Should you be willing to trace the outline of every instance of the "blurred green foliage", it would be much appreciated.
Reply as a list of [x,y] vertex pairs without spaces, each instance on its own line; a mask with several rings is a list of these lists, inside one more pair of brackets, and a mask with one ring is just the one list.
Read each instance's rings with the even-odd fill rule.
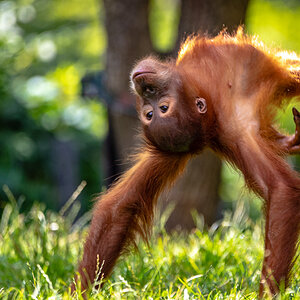
[[[247,15],[247,31],[252,34],[258,35],[261,40],[269,46],[284,50],[295,51],[296,53],[300,53],[300,40],[299,36],[300,28],[300,2],[295,0],[280,1],[276,0],[269,1],[265,0],[251,0],[248,8]],[[292,102],[279,116],[279,122],[281,127],[292,133],[294,132],[294,124],[293,119],[291,116],[291,107],[296,104]]]
[[281,48],[285,50],[300,52],[300,41],[299,37],[300,27],[300,22],[299,18],[300,14],[300,4],[298,0],[252,0],[249,4],[247,12],[246,24],[247,26],[247,31],[258,36],[268,45]]
[[76,0],[63,1],[55,0],[48,1],[40,0],[19,0],[17,1],[0,1],[0,120],[1,124],[0,139],[0,185],[8,184],[16,195],[25,195],[28,201],[43,201],[53,208],[57,207],[57,193],[51,168],[51,155],[53,144],[58,140],[64,142],[71,141],[79,150],[79,173],[78,184],[85,178],[89,183],[83,198],[90,198],[92,194],[100,191],[100,159],[99,154],[102,141],[107,129],[105,109],[98,100],[85,100],[80,97],[81,77],[88,71],[102,68],[106,40],[103,26],[98,26],[101,19],[101,9],[98,2],[93,0],[80,1]]
[[9,69],[11,94],[24,106],[32,117],[43,127],[48,131],[59,132],[70,126],[80,130],[85,130],[99,137],[103,136],[105,132],[105,125],[103,117],[103,108],[93,102],[85,103],[80,97],[80,79],[86,71],[101,68],[101,55],[104,55],[105,43],[105,35],[102,31],[103,27],[98,25],[98,11],[97,2],[93,0],[81,1],[70,0],[66,1],[53,0],[49,1],[35,0],[33,1],[1,1],[0,6],[0,35],[2,44],[1,55],[2,60],[10,59]]
[[168,52],[172,51],[176,41],[177,37],[177,33],[180,16],[180,0],[166,0],[162,1],[156,0],[150,0],[150,11],[149,15],[150,31],[151,38],[155,49],[161,52]]

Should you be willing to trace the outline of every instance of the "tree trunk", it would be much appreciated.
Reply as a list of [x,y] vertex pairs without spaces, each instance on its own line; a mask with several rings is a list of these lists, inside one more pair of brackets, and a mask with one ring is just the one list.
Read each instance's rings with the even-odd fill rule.
[[200,215],[204,217],[205,224],[212,224],[216,219],[219,201],[218,189],[220,181],[221,162],[211,150],[205,150],[203,154],[191,160],[188,165],[185,173],[176,183],[176,184],[171,191],[164,194],[163,207],[173,206],[176,202],[174,209],[171,214],[166,223],[167,230],[190,230],[196,226],[191,213],[195,211]]
[[[110,91],[117,96],[128,94],[129,86],[129,75],[135,61],[141,58],[147,54],[150,54],[152,49],[148,23],[148,0],[104,0],[105,12],[105,23],[107,35],[107,51],[106,66],[107,86]],[[128,103],[132,106],[132,102]]]
[[58,204],[56,208],[60,209],[66,202],[69,199],[80,182],[79,169],[79,155],[78,146],[72,141],[62,141],[58,139],[53,139],[51,143],[51,160],[52,170],[56,184],[57,188],[58,198]]
[[[183,177],[179,180],[163,202],[163,207],[166,207],[171,201],[177,203],[166,224],[166,228],[170,231],[177,228],[188,230],[192,229],[195,225],[191,213],[192,210],[196,210],[198,214],[202,215],[206,224],[211,225],[216,219],[220,210],[220,198],[218,194],[220,179],[221,167],[222,165],[220,160],[213,152],[207,151],[200,156],[191,161],[187,166],[187,170]],[[248,4],[248,0],[230,0],[226,1],[220,0],[182,0],[181,7],[181,16],[178,31],[178,35],[175,52],[177,52],[181,43],[189,34],[196,33],[208,34],[212,35],[217,34],[225,25],[230,32],[239,25],[244,23],[246,10]]]
[[236,29],[238,25],[243,25],[245,21],[245,16],[249,0],[213,0],[215,1],[207,0],[182,0],[181,11],[181,17],[178,31],[177,48],[184,38],[189,34],[198,33],[214,35],[218,34],[221,29],[226,28],[230,32]]
[[148,21],[148,0],[104,0],[105,14],[105,23],[107,35],[106,74],[106,85],[114,100],[112,104],[109,108],[108,107],[111,121],[109,126],[112,126],[113,137],[116,148],[115,166],[112,170],[117,170],[118,173],[124,172],[128,165],[128,158],[130,153],[133,153],[134,149],[138,144],[138,121],[135,109],[135,100],[129,88],[129,77],[131,69],[136,61],[151,53],[152,51]]

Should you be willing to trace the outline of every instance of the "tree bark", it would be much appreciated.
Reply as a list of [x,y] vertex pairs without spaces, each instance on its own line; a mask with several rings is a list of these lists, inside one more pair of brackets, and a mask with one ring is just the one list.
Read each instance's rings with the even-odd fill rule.
[[109,126],[112,126],[113,137],[116,148],[115,167],[112,169],[117,170],[118,175],[127,169],[130,155],[138,145],[138,129],[139,124],[136,113],[134,95],[130,93],[129,82],[129,76],[135,62],[152,52],[152,47],[148,23],[148,12],[149,0],[104,0],[105,14],[105,23],[107,35],[106,68],[106,86],[113,97],[113,101],[109,109],[108,107],[111,120]]
[[215,1],[207,0],[182,0],[181,11],[181,16],[178,33],[177,46],[178,47],[183,38],[190,34],[199,33],[204,34],[215,35],[219,33],[219,31],[225,28],[230,32],[236,29],[238,25],[244,25],[246,12],[249,0],[213,0]]
[[[129,79],[129,75],[135,61],[141,58],[147,54],[150,54],[152,49],[148,23],[148,0],[104,0],[105,14],[105,23],[107,35],[106,70],[107,82],[107,86],[109,90],[118,96],[128,93]],[[131,101],[129,105],[133,105]]]
[[58,198],[57,209],[60,209],[66,202],[69,199],[80,182],[79,169],[79,154],[78,147],[74,141],[62,141],[58,139],[54,138],[51,142],[51,160],[52,170],[56,184],[57,188]]
[[219,198],[218,189],[220,182],[221,172],[221,162],[211,150],[205,150],[202,155],[198,156],[190,161],[184,174],[176,183],[176,184],[171,191],[164,194],[163,206],[166,207],[171,203],[171,208],[176,202],[174,209],[171,214],[166,223],[166,228],[168,231],[175,230],[190,230],[196,226],[191,212],[195,211],[200,215],[204,217],[205,224],[210,225],[215,221],[218,210]]

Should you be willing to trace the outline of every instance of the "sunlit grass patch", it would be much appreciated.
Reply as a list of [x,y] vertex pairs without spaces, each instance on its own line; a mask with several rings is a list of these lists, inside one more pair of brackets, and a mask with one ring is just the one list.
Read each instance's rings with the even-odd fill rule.
[[[163,222],[157,221],[149,247],[141,241],[138,242],[138,252],[133,250],[120,259],[111,277],[106,280],[101,291],[93,289],[88,296],[89,299],[257,299],[257,292],[263,255],[263,221],[252,222],[241,203],[233,214],[227,212],[223,221],[216,224],[209,230],[204,230],[198,221],[199,226],[190,234],[177,233],[167,234],[164,230]],[[43,206],[37,204],[26,214],[20,213],[18,200],[5,188],[10,201],[6,206],[1,217],[0,226],[0,299],[71,299],[70,288],[84,240],[87,216],[76,220],[79,204],[75,200],[77,192],[60,213],[46,212]],[[300,267],[298,258],[290,288],[279,299],[300,299]],[[74,299],[82,299],[79,282]],[[165,220],[164,216],[159,220]]]

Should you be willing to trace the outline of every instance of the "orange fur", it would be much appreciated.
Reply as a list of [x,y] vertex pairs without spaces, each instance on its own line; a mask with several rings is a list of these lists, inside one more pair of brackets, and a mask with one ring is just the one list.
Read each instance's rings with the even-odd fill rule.
[[273,294],[277,292],[279,283],[283,279],[287,287],[292,266],[299,234],[300,220],[300,181],[299,177],[282,158],[288,151],[279,141],[282,135],[274,129],[274,123],[275,109],[282,106],[292,98],[300,95],[300,60],[294,55],[282,55],[278,52],[267,49],[255,39],[246,36],[239,30],[236,36],[231,37],[223,33],[212,40],[196,37],[187,41],[183,46],[177,61],[177,67],[182,69],[184,81],[192,84],[188,93],[201,94],[202,90],[210,91],[209,98],[215,115],[213,119],[218,130],[217,134],[212,134],[218,138],[209,141],[209,145],[224,158],[231,162],[241,170],[249,187],[265,199],[266,217],[266,234],[265,243],[266,253],[263,266],[260,294],[263,294],[264,286],[268,287]]
[[89,281],[94,282],[97,257],[104,262],[102,272],[108,276],[120,254],[133,241],[136,233],[147,239],[156,200],[162,189],[171,184],[182,171],[188,159],[197,154],[205,147],[209,147],[242,171],[248,186],[265,200],[266,228],[265,246],[266,250],[262,273],[261,296],[266,286],[274,295],[278,290],[278,284],[283,280],[288,285],[299,233],[300,215],[300,178],[282,158],[290,152],[299,152],[299,132],[292,137],[286,137],[276,130],[274,123],[275,110],[283,106],[293,97],[300,95],[300,59],[294,54],[289,54],[268,49],[255,38],[246,36],[240,28],[233,37],[223,32],[213,39],[196,36],[189,38],[182,46],[176,61],[161,62],[152,57],[142,60],[134,69],[131,77],[133,87],[137,95],[137,109],[142,123],[146,144],[137,157],[136,163],[102,198],[95,206],[91,225],[79,271],[83,281],[83,286],[87,287]]
[[133,243],[137,232],[146,240],[148,240],[150,226],[152,222],[153,208],[156,202],[157,198],[163,187],[170,185],[183,170],[189,158],[188,154],[183,156],[175,154],[171,156],[149,147],[136,156],[136,164],[120,178],[117,182],[106,194],[101,197],[101,201],[97,202],[94,208],[92,221],[88,237],[85,244],[83,258],[78,269],[82,279],[82,287],[87,288],[90,282],[93,282],[96,275],[97,259],[99,255],[100,265],[104,261],[103,267],[101,271],[105,277],[109,275],[118,257],[128,244]]

